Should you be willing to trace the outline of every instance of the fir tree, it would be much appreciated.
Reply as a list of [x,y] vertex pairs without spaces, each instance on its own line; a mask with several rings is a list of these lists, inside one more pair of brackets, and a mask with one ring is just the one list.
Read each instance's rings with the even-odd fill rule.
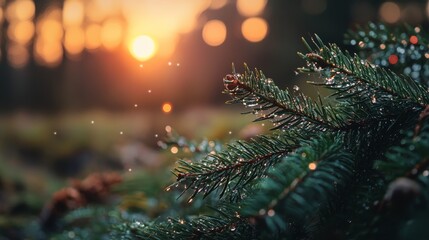
[[125,239],[368,239],[427,239],[428,230],[425,226],[429,218],[429,144],[428,39],[421,32],[420,28],[405,27],[391,30],[385,25],[372,23],[367,26],[350,32],[346,36],[346,42],[358,46],[358,54],[352,54],[339,48],[336,44],[326,44],[317,35],[309,40],[303,40],[308,52],[298,54],[305,62],[305,66],[297,70],[302,74],[315,75],[320,81],[309,83],[329,90],[330,96],[320,96],[315,100],[294,89],[281,89],[259,69],[251,70],[245,64],[243,73],[238,73],[235,69],[223,79],[226,93],[231,97],[230,103],[244,104],[248,113],[256,116],[255,121],[271,121],[274,127],[270,133],[247,141],[237,141],[223,146],[217,143],[210,147],[196,149],[194,144],[175,135],[164,144],[190,149],[196,155],[180,160],[174,172],[178,180],[165,190],[190,205],[206,201],[212,208],[200,208],[189,214],[163,221],[136,221],[129,217],[116,221],[110,237]]

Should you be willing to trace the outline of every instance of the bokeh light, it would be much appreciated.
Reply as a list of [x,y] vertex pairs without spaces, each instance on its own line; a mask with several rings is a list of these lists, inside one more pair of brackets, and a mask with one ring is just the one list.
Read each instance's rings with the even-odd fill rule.
[[10,21],[22,21],[29,20],[33,18],[35,14],[35,5],[33,1],[29,0],[17,0],[7,5],[6,14],[6,18]]
[[162,111],[165,113],[170,113],[172,110],[172,104],[167,102],[168,103],[164,103],[162,106]]
[[63,23],[65,27],[71,26],[80,25],[83,23],[85,15],[84,12],[84,5],[83,1],[79,0],[67,0],[64,2],[63,9]]
[[255,17],[253,18],[249,18],[245,20],[242,24],[241,29],[243,35],[245,39],[251,42],[259,42],[263,40],[266,36],[268,32],[268,26],[267,21],[261,18]]
[[91,24],[87,26],[85,30],[85,45],[86,49],[91,50],[93,50],[99,48],[101,45],[101,26],[97,24]]
[[61,44],[61,42],[52,40],[45,40],[42,38],[40,38],[36,40],[35,45],[35,58],[38,63],[45,66],[52,67],[59,66],[57,65],[61,62],[63,55],[63,48]]
[[170,150],[172,154],[177,154],[179,150],[176,146],[173,146],[173,148],[172,146]]
[[388,59],[389,63],[392,65],[393,65],[397,64],[399,59],[397,55],[393,54],[389,56]]
[[225,24],[222,21],[218,20],[209,20],[204,26],[202,32],[202,36],[205,43],[211,46],[218,46],[222,44],[225,40],[226,39],[227,31]]
[[81,53],[84,49],[85,43],[85,34],[83,30],[79,27],[70,27],[66,30],[64,40],[64,46],[67,52],[68,53],[72,55],[77,55]]
[[62,13],[60,8],[56,7],[51,7],[46,10],[44,14],[40,16],[36,24],[36,38],[34,46],[34,55],[35,59],[38,64],[50,67],[54,67],[58,65],[61,61],[63,56],[63,51],[62,42],[64,34],[64,30],[61,21],[62,17]]
[[109,50],[113,50],[114,49],[120,45],[123,39],[123,35],[124,31],[123,26],[123,21],[117,18],[113,18],[104,22],[102,26],[101,33],[101,40],[102,44],[105,48]]
[[9,25],[8,32],[8,36],[9,38],[17,43],[24,45],[28,44],[33,37],[35,31],[35,27],[32,21],[25,20],[27,21],[21,21],[13,22]]
[[398,21],[401,17],[401,10],[397,3],[391,2],[386,2],[382,4],[379,10],[379,14],[381,19],[385,22],[388,23],[394,23]]
[[133,57],[140,61],[144,61],[150,59],[155,54],[156,50],[156,45],[153,39],[150,37],[146,35],[141,35],[134,39],[132,43],[130,44],[129,49],[130,53],[134,56]]
[[37,28],[37,32],[38,36],[42,38],[56,40],[56,41],[60,41],[64,35],[62,27],[61,22],[53,18],[47,18],[46,20],[42,20],[38,22]]
[[267,0],[237,0],[237,9],[239,13],[243,16],[249,17],[256,16],[262,13],[267,3]]
[[414,35],[412,36],[411,36],[409,40],[411,44],[417,44],[418,42],[418,37]]
[[86,18],[92,22],[101,22],[109,16],[112,16],[117,15],[120,13],[121,5],[121,1],[115,0],[89,0],[91,1],[86,1],[85,10],[86,8],[85,14],[86,12]]

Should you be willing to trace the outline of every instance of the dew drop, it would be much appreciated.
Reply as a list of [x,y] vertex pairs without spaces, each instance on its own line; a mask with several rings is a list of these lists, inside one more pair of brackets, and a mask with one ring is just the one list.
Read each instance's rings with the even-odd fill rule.
[[92,119],[91,124],[94,124],[94,121]]
[[231,135],[232,133],[232,131],[227,132]]
[[153,135],[156,137],[154,138],[158,138],[158,134]]
[[168,66],[171,66],[172,64],[172,62],[168,62]]
[[134,104],[134,107],[137,108],[138,106],[138,104]]
[[230,229],[231,231],[235,231],[236,230],[236,226],[234,225],[232,225]]
[[424,177],[427,177],[429,175],[429,171],[428,170],[424,170],[426,171],[422,171],[424,172],[422,173]]
[[58,135],[57,134],[56,130],[55,132],[53,132],[54,135]]
[[149,89],[147,92],[150,93],[153,91]]
[[374,94],[371,98],[371,102],[375,104],[377,101],[376,97]]
[[120,135],[123,135],[123,131],[120,131]]
[[171,190],[170,186],[169,188],[168,186],[165,190],[166,192],[167,190],[167,192]]
[[296,85],[294,85],[293,88],[293,90],[298,91],[299,91],[300,88]]
[[127,170],[130,172],[133,170],[130,168]]
[[177,63],[176,66],[179,67],[180,65],[180,63]]
[[192,198],[188,200],[188,203],[192,203],[193,199],[194,198]]

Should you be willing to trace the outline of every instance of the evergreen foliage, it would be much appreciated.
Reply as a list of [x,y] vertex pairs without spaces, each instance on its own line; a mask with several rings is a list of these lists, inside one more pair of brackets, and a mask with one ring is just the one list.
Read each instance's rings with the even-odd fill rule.
[[[367,26],[347,33],[346,42],[359,46],[356,55],[342,50],[335,44],[325,44],[317,35],[309,41],[303,40],[308,52],[299,54],[306,64],[298,70],[303,74],[316,74],[321,81],[310,83],[330,90],[331,95],[314,100],[299,92],[297,88],[291,90],[279,88],[259,70],[251,70],[245,64],[243,73],[237,73],[233,65],[233,71],[224,78],[225,91],[232,99],[228,102],[243,104],[256,117],[255,122],[270,120],[274,126],[271,133],[245,141],[241,140],[222,146],[217,142],[209,146],[189,141],[177,135],[173,135],[162,145],[186,148],[191,155],[180,160],[174,172],[178,180],[167,188],[168,193],[185,200],[187,206],[199,203],[200,208],[167,219],[162,217],[154,221],[147,221],[144,217],[122,218],[110,230],[113,238],[118,239],[361,239],[427,239],[428,230],[425,226],[429,218],[429,94],[427,87],[426,63],[429,56],[427,48],[428,40],[419,28],[409,28],[390,29],[384,25],[371,23]],[[393,54],[400,57],[398,63],[388,58]],[[203,208],[201,203],[211,204],[211,208]],[[420,73],[410,75],[410,68]]]

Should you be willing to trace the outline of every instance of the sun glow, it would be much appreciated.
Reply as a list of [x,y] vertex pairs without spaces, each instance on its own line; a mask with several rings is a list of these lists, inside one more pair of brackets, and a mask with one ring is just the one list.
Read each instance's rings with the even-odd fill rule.
[[144,61],[150,59],[155,53],[157,49],[156,50],[156,45],[154,40],[150,37],[146,35],[142,35],[137,37],[132,41],[132,42],[129,48],[130,52],[133,56],[135,58],[140,61]]

